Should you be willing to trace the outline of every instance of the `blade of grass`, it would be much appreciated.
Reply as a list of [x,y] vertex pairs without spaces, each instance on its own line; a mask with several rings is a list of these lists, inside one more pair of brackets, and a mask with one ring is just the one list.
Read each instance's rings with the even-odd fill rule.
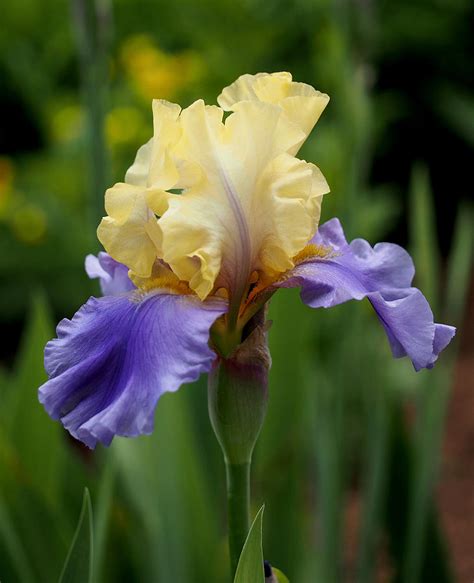
[[466,297],[469,286],[469,281],[473,266],[474,244],[474,211],[473,207],[466,204],[461,204],[459,209],[454,232],[454,239],[448,267],[445,312],[446,321],[458,326],[460,325],[466,304]]
[[357,582],[362,583],[369,583],[374,580],[378,545],[381,532],[382,508],[386,492],[389,452],[389,439],[390,399],[385,383],[381,382],[375,395],[371,395],[370,403],[367,410],[367,421],[369,425],[366,448],[367,454],[364,485],[363,506],[363,512],[361,522],[358,556],[357,573]]
[[92,509],[90,497],[87,487],[84,492],[83,503],[77,527],[61,574],[59,579],[59,583],[92,583],[93,563],[93,526]]
[[264,510],[263,505],[258,512],[251,526],[240,557],[237,568],[234,583],[264,583],[263,553],[262,544],[263,514]]
[[358,453],[358,431],[352,422],[357,419],[360,400],[367,387],[371,387],[375,372],[375,366],[368,347],[359,339],[367,335],[367,316],[373,317],[367,305],[354,303],[335,308],[329,312],[323,312],[319,319],[320,336],[315,369],[315,397],[316,417],[315,421],[318,468],[317,482],[318,488],[318,509],[320,516],[320,577],[322,581],[337,582],[343,578],[343,568],[345,556],[344,525],[346,502],[346,492],[351,474],[351,462]]
[[108,51],[111,40],[111,3],[107,0],[71,0],[72,14],[72,25],[75,33],[80,65],[80,71],[83,99],[87,114],[88,139],[87,150],[89,157],[89,168],[88,175],[90,179],[89,208],[89,219],[91,231],[95,233],[95,229],[103,214],[103,197],[108,184],[108,158],[104,132],[105,105],[107,89],[108,69]]
[[439,259],[434,208],[427,169],[423,165],[418,165],[413,168],[410,191],[410,221],[409,225],[410,231],[410,245],[416,269],[416,282],[430,303],[434,312],[437,312],[439,304]]
[[144,572],[149,580],[190,582],[224,579],[226,564],[216,553],[211,562],[207,553],[201,549],[215,549],[217,545],[217,527],[220,509],[211,495],[208,481],[216,478],[206,474],[205,454],[201,452],[196,440],[192,411],[189,406],[192,401],[191,391],[201,391],[202,399],[206,399],[205,386],[201,383],[183,387],[177,393],[163,396],[157,409],[156,427],[152,436],[131,440],[118,440],[112,447],[129,496],[145,528],[146,535],[142,540],[146,541],[141,547]]
[[[410,515],[411,493],[415,470],[415,459],[412,444],[405,426],[401,404],[393,404],[390,421],[390,444],[388,488],[385,506],[385,517],[387,528],[389,548],[395,572],[392,583],[400,583],[405,580],[402,570],[407,546],[407,532]],[[438,583],[449,583],[452,579],[445,546],[438,524],[438,518],[431,498],[427,513],[426,534],[426,545],[429,550],[422,558],[423,561],[421,575],[417,581],[431,581],[435,578]]]
[[[421,389],[419,394],[415,432],[415,463],[410,497],[409,516],[403,567],[403,580],[407,583],[416,583],[421,575],[427,550],[426,542],[427,528],[439,462],[444,422],[449,395],[457,343],[455,342],[433,371],[424,371],[419,374]],[[416,249],[424,248],[421,257],[425,261],[423,275],[425,284],[433,289],[437,282],[438,272],[436,246],[432,243],[427,245],[426,241],[433,241],[435,230],[433,205],[425,179],[413,192],[415,214],[413,219],[423,237],[420,241],[420,233],[414,232]],[[448,296],[459,314],[463,313],[460,304],[465,296],[469,272],[465,262],[469,265],[472,250],[464,247],[469,244],[469,238],[462,231],[466,228],[460,223],[461,232],[458,236],[454,249],[456,255],[452,257],[450,272],[459,275],[460,279],[455,282],[456,292],[448,291]],[[438,294],[432,292],[437,299]]]
[[[307,437],[310,430],[310,420],[307,393],[314,388],[309,385],[310,376],[308,364],[313,322],[308,316],[310,310],[302,304],[297,290],[285,290],[275,296],[270,307],[270,319],[274,321],[269,334],[269,340],[273,364],[270,372],[268,413],[256,449],[253,466],[255,475],[254,499],[265,497],[266,511],[265,548],[269,560],[278,564],[284,572],[296,577],[296,573],[307,558],[304,534],[312,528],[314,518],[308,510],[305,495],[305,482],[311,470],[307,459],[314,460],[314,455]],[[291,537],[286,536],[288,531],[293,533]]]
[[54,329],[46,301],[42,293],[35,293],[20,349],[15,364],[11,387],[7,431],[15,448],[18,462],[27,482],[31,483],[51,506],[55,506],[60,492],[62,476],[63,448],[63,433],[59,424],[52,421],[47,415],[38,400],[38,388],[46,379],[43,362],[44,345],[52,338]]
[[[17,580],[27,583],[32,583],[36,580],[30,567],[29,560],[21,539],[18,535],[14,523],[9,514],[8,508],[0,497],[0,540],[1,546],[5,548],[6,553],[9,557],[12,565],[16,572]],[[3,564],[2,569],[5,571],[6,566]],[[1,576],[7,576],[5,572]]]
[[107,532],[110,516],[113,494],[115,485],[116,473],[114,460],[111,456],[105,463],[99,481],[99,489],[97,494],[97,498],[94,525],[94,554],[93,552],[94,566],[93,570],[94,576],[94,580],[98,583],[104,580],[102,575],[106,541],[107,537]]

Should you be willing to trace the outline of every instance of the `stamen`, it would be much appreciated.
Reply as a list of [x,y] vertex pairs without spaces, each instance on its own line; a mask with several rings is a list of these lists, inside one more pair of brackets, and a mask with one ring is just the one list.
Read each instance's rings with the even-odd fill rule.
[[138,287],[139,292],[146,293],[155,289],[166,289],[175,293],[185,295],[194,294],[187,282],[178,279],[173,273],[169,275],[164,275],[157,277],[152,277],[146,280],[141,278],[140,279]]
[[229,298],[229,292],[226,288],[222,287],[221,287],[217,289],[215,293],[216,296],[221,297],[227,299]]
[[[283,281],[289,277],[291,277],[291,268],[288,271],[278,274],[272,278],[268,277],[258,279],[255,286],[251,290],[246,300],[241,309],[241,315],[255,299],[259,295],[274,284]],[[296,255],[292,258],[295,266],[315,258],[329,258],[337,255],[331,248],[320,245],[308,244]]]
[[323,245],[308,244],[296,255],[293,258],[295,265],[299,264],[305,261],[316,257],[319,258],[325,258],[334,254],[331,248],[322,246]]

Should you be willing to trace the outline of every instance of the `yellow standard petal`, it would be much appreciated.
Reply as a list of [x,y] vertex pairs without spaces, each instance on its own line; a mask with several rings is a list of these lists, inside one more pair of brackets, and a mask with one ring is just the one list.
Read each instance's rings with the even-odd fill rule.
[[235,299],[243,293],[251,275],[256,270],[278,272],[292,267],[291,257],[303,248],[316,229],[321,195],[328,191],[327,185],[316,167],[287,154],[300,139],[301,131],[295,124],[282,123],[283,110],[280,106],[254,100],[245,100],[233,105],[233,112],[223,123],[223,110],[214,106],[205,106],[202,101],[196,102],[181,113],[182,136],[174,152],[175,158],[185,160],[194,167],[200,168],[199,178],[180,195],[169,196],[168,208],[158,222],[163,235],[162,242],[163,258],[180,278],[186,280],[202,299],[214,289],[225,287]]
[[126,173],[126,183],[119,183],[106,192],[105,205],[108,216],[103,219],[98,229],[98,237],[111,256],[128,266],[137,277],[150,277],[156,257],[161,253],[161,233],[155,214],[162,214],[167,207],[167,194],[165,190],[173,188],[181,178],[172,154],[173,148],[180,138],[181,128],[178,120],[181,110],[180,106],[161,100],[153,100],[153,116],[154,136],[138,150],[134,163]]
[[105,206],[108,216],[103,218],[98,228],[97,234],[100,241],[106,250],[113,258],[129,267],[135,275],[142,277],[150,277],[155,259],[161,255],[161,234],[156,217],[147,205],[143,187],[119,183],[105,193]]
[[179,178],[179,174],[172,156],[172,149],[180,137],[180,126],[178,119],[181,109],[179,105],[162,100],[154,100],[152,105],[154,133],[153,138],[138,150],[134,163],[126,173],[125,181],[130,184],[146,187],[153,187],[157,189],[167,190],[174,187]]
[[145,286],[144,279],[157,280],[152,274],[158,260],[173,272],[187,290],[191,289],[202,299],[212,293],[223,293],[229,298],[234,316],[253,283],[261,284],[293,267],[294,260],[312,237],[318,225],[322,196],[330,190],[318,167],[294,157],[328,102],[328,97],[307,85],[293,82],[290,73],[243,75],[223,91],[218,100],[221,106],[206,106],[201,99],[182,111],[178,105],[159,100],[153,101],[154,137],[139,149],[134,163],[127,172],[125,182],[116,185],[106,193],[106,216],[98,228],[99,238],[110,255],[130,268],[135,279]]
[[312,86],[302,83],[293,82],[291,74],[286,72],[270,74],[264,73],[253,75],[242,75],[232,84],[224,89],[218,98],[219,105],[226,111],[233,111],[236,103],[247,100],[264,102],[279,105],[283,108],[285,114],[283,118],[286,122],[293,124],[302,132],[299,141],[289,149],[289,153],[296,154],[299,149],[310,133],[329,101],[329,96],[316,90]]

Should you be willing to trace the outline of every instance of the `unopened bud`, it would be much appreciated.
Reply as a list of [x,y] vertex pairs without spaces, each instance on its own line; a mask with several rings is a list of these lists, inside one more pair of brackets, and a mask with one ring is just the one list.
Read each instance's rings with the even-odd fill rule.
[[267,342],[267,335],[262,313],[248,336],[228,358],[219,357],[209,375],[208,392],[209,413],[212,425],[227,462],[233,464],[242,464],[250,462],[253,450],[264,420],[267,406],[268,390],[268,373],[271,362]]

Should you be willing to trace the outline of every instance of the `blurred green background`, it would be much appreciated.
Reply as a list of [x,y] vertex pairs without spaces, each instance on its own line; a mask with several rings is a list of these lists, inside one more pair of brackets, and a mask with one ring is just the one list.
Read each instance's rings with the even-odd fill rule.
[[0,315],[0,578],[2,582],[57,582],[76,526],[85,485],[91,490],[94,528],[94,582],[222,582],[227,578],[224,467],[208,421],[205,379],[163,398],[157,410],[155,434],[134,440],[116,439],[111,448],[90,452],[75,442],[39,407],[36,390],[44,379],[42,349],[60,318],[71,315],[97,288],[83,273],[84,256],[99,249],[95,236],[105,188],[122,179],[138,147],[151,136],[151,98],[159,97],[187,105],[200,96],[213,103],[221,89],[243,73],[283,70],[331,95],[331,102],[300,156],[320,165],[332,189],[323,204],[323,220],[339,215],[349,238],[361,236],[372,242],[391,240],[409,247],[417,265],[416,283],[428,296],[438,320],[458,325],[458,336],[433,371],[414,372],[409,362],[393,361],[381,327],[365,301],[314,312],[300,304],[297,292],[280,291],[272,302],[270,340],[273,359],[269,412],[254,458],[253,481],[254,513],[265,501],[264,554],[295,583],[471,581],[474,576],[473,376],[472,191],[472,146],[474,141],[473,40],[474,5],[468,0],[298,0],[292,3],[275,0],[183,0],[178,3],[141,0],[5,0],[0,28]]

